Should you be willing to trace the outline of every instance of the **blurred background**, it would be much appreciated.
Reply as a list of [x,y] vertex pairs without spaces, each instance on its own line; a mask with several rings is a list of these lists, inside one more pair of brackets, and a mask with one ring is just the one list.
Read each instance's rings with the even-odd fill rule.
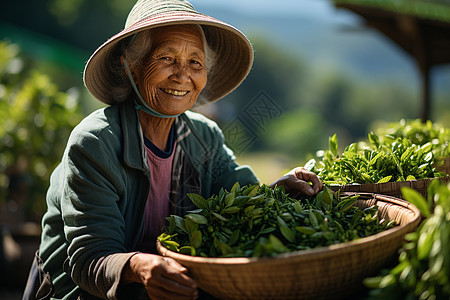
[[[328,137],[337,132],[342,146],[366,137],[368,132],[386,123],[407,119],[427,118],[446,127],[450,127],[450,50],[439,60],[426,59],[429,31],[421,30],[422,22],[409,22],[416,17],[440,28],[448,34],[450,19],[449,1],[417,0],[413,1],[365,0],[344,1],[322,0],[264,0],[228,1],[191,0],[192,5],[199,11],[234,25],[248,36],[254,46],[255,60],[252,72],[239,88],[222,100],[199,110],[219,123],[224,132],[228,144],[235,152],[238,162],[251,165],[263,183],[270,183],[292,167],[302,165],[317,151],[328,147]],[[22,289],[33,254],[39,242],[40,219],[45,209],[45,195],[51,172],[59,161],[71,129],[84,117],[103,105],[89,94],[83,86],[82,75],[85,63],[96,48],[121,29],[134,0],[27,0],[3,2],[0,14],[0,215],[3,236],[0,249],[1,299],[18,299],[16,291]],[[402,28],[412,28],[423,35],[411,35],[411,42],[398,32],[391,36],[379,28],[393,28],[393,23]],[[388,13],[378,9],[382,6],[394,2],[399,5]],[[449,45],[443,36],[436,36],[443,46]],[[401,2],[407,2],[408,11],[402,10]],[[404,38],[403,44],[392,37]],[[375,18],[371,18],[371,9],[375,9]],[[442,48],[432,44],[431,49]],[[393,16],[394,23],[387,19]]]

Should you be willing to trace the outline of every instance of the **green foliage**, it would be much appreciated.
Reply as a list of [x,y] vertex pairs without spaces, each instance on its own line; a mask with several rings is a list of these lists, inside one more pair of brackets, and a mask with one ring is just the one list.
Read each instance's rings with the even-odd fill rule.
[[[92,5],[91,1],[83,0],[46,0],[48,9],[50,13],[56,17],[59,23],[63,26],[68,26],[73,24],[80,18],[81,14],[85,11],[87,6]],[[102,2],[102,5],[107,12],[115,14],[120,15],[126,16],[132,6],[137,1],[131,0],[110,0]]]
[[384,270],[381,276],[366,279],[365,283],[370,289],[369,299],[381,299],[385,300],[394,299],[450,299],[450,184],[444,185],[435,180],[428,186],[428,200],[406,187],[402,188],[404,199],[413,202],[420,202],[421,212],[427,213],[432,210],[431,214],[424,220],[416,231],[406,236],[407,241],[401,249],[397,266],[389,270]]
[[[45,195],[49,179],[49,175],[60,159],[71,129],[82,119],[77,99],[59,91],[47,76],[36,70],[28,71],[19,54],[17,46],[4,42],[0,42],[0,148],[0,201],[10,200],[15,197],[26,197],[28,209],[37,214],[42,213],[45,207]],[[13,180],[26,177],[28,193],[17,195],[14,191]]]
[[191,255],[198,255],[206,257],[261,257],[272,256],[291,251],[307,249],[335,244],[352,240],[374,234],[392,227],[396,223],[377,219],[377,205],[361,210],[354,206],[359,195],[340,197],[339,193],[334,194],[327,186],[314,198],[303,198],[299,200],[290,198],[281,187],[271,188],[265,185],[245,186],[241,187],[237,182],[229,192],[222,189],[218,194],[206,199],[197,194],[189,194],[190,199],[199,208],[190,212],[184,217],[173,215],[168,218],[169,225],[166,231],[158,238],[164,246],[171,250]]
[[405,138],[411,141],[413,144],[420,145],[431,143],[435,157],[450,157],[450,129],[442,126],[437,123],[434,123],[429,120],[424,123],[418,119],[409,119],[407,120],[403,119],[398,122],[390,123],[384,127],[380,127],[376,130],[377,134],[386,140],[386,142],[391,142],[396,139],[401,138]]
[[419,134],[407,135],[389,135],[379,136],[372,132],[368,134],[369,145],[362,142],[349,144],[345,149],[342,154],[337,153],[338,146],[338,142],[336,134],[330,137],[329,149],[324,151],[320,161],[312,159],[304,166],[314,172],[327,184],[376,183],[380,183],[392,181],[400,181],[438,177],[446,175],[437,171],[435,167],[435,161],[434,150],[448,148],[448,139],[442,142],[438,139],[433,138],[431,142],[425,142],[418,144],[412,143]]
[[310,90],[307,94],[298,91],[304,103],[303,107],[307,110],[320,113],[328,125],[329,132],[345,132],[354,139],[366,136],[368,125],[376,120],[398,120],[401,118],[412,118],[417,115],[419,109],[418,105],[420,102],[419,96],[411,89],[405,89],[402,85],[394,79],[373,81],[364,81],[363,77],[356,77],[338,70],[326,70],[322,73],[314,74],[314,82],[311,83]]
[[268,40],[266,36],[252,35],[251,40],[255,50],[255,59],[250,73],[240,88],[240,93],[230,95],[234,97],[245,106],[251,100],[255,97],[260,90],[264,90],[277,104],[277,105],[283,109],[297,108],[302,100],[299,96],[298,90],[304,88],[308,69],[301,57],[288,51],[288,49],[281,47],[272,40]]
[[308,111],[304,109],[299,109],[285,113],[282,117],[274,120],[268,124],[262,137],[264,144],[268,149],[272,149],[288,155],[292,157],[305,157],[308,153],[312,153],[324,146],[323,136],[326,136],[327,132],[327,124],[320,114]]

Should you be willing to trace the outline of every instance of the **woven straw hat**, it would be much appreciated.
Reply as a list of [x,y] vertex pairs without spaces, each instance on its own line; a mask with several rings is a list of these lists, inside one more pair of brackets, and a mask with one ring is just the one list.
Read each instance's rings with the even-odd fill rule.
[[138,0],[130,12],[123,30],[109,39],[95,51],[88,61],[84,71],[84,83],[91,94],[99,100],[107,104],[117,103],[112,94],[114,79],[108,68],[111,59],[121,59],[113,54],[120,41],[139,32],[161,26],[181,24],[197,24],[201,25],[205,34],[208,44],[215,54],[214,72],[208,76],[208,81],[198,100],[203,99],[203,103],[196,103],[201,104],[215,101],[225,96],[238,87],[250,71],[253,61],[253,49],[247,37],[233,26],[196,11],[190,3],[184,0]]

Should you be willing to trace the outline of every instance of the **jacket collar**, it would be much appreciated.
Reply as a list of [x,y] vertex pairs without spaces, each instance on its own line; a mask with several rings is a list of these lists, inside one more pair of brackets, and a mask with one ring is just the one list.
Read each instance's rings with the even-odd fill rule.
[[[122,128],[123,140],[123,157],[125,164],[136,169],[140,169],[144,171],[147,164],[145,161],[146,157],[145,152],[145,147],[142,130],[140,126],[136,108],[135,107],[133,101],[126,100],[119,104],[120,106],[120,120]],[[190,128],[184,119],[186,118],[185,113],[175,118],[176,136],[177,144],[191,134],[191,130]]]

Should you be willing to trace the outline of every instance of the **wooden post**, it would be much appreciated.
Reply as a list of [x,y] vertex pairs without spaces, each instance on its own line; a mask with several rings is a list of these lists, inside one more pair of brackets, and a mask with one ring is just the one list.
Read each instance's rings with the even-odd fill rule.
[[430,119],[431,104],[431,100],[430,79],[430,66],[426,65],[424,69],[422,71],[421,69],[422,79],[422,102],[421,117],[421,121],[424,123],[428,120]]

